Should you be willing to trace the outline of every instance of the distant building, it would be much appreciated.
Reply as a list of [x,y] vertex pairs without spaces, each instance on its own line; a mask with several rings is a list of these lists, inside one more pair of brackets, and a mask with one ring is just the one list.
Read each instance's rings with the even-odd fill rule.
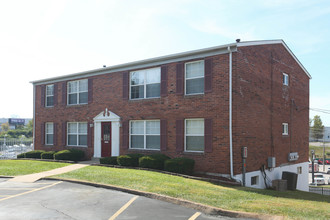
[[1,125],[5,123],[8,123],[9,124],[9,128],[10,130],[14,130],[19,126],[21,125],[26,126],[29,122],[30,120],[31,122],[32,118],[0,118],[0,133],[2,130]]
[[310,128],[309,135],[309,141],[312,142],[330,142],[330,127],[324,127],[324,129],[323,138],[321,139],[315,139],[313,136],[312,128]]

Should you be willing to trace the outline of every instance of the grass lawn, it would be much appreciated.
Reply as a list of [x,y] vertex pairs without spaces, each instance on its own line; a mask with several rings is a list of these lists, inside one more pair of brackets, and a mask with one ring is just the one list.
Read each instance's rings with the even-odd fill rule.
[[71,164],[66,163],[48,162],[42,161],[22,160],[0,160],[0,175],[9,176],[15,176],[29,174],[46,171],[66,166]]
[[92,182],[115,185],[133,189],[156,193],[173,197],[180,198],[221,208],[231,210],[268,214],[285,216],[290,219],[330,219],[330,197],[306,192],[296,191],[279,192],[271,190],[264,190],[241,187],[233,187],[217,185],[211,183],[158,173],[154,172],[139,170],[89,166],[78,170],[55,176],[57,177],[84,180]]
[[[315,158],[323,158],[323,146],[317,146],[309,145],[309,157],[312,158],[311,151],[312,150],[316,151],[315,152]],[[330,156],[326,154],[329,153],[330,155],[330,147],[325,147],[325,150],[326,158],[330,158]]]

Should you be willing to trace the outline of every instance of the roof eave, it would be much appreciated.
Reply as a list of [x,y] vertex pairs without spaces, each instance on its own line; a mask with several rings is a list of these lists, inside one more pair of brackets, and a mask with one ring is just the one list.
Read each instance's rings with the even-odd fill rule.
[[190,59],[200,58],[204,56],[210,56],[220,54],[228,53],[227,47],[232,48],[232,51],[236,51],[237,43],[228,44],[219,46],[202,49],[196,50],[180,53],[169,55],[153,58],[137,61],[116,65],[97,69],[71,74],[55,77],[33,81],[29,82],[35,85],[41,84],[50,83],[61,81],[75,79],[97,75],[100,75],[108,73],[124,71],[152,66],[161,65],[171,62],[177,62]]

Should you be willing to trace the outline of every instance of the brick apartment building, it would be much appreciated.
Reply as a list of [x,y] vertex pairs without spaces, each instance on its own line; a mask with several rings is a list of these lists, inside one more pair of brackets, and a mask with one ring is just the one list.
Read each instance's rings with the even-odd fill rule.
[[[281,178],[282,170],[298,173],[297,189],[308,190],[309,83],[311,76],[282,40],[240,42],[128,63],[48,79],[33,81],[34,91],[35,149],[50,150],[60,150],[70,148],[78,148],[85,151],[88,158],[95,157],[116,156],[129,153],[153,153],[160,152],[172,157],[184,156],[195,160],[195,171],[212,175],[225,176],[242,181],[242,164],[241,149],[246,146],[249,152],[246,161],[246,185],[259,188],[265,188],[264,173],[269,180]],[[264,167],[264,172],[259,171]]]

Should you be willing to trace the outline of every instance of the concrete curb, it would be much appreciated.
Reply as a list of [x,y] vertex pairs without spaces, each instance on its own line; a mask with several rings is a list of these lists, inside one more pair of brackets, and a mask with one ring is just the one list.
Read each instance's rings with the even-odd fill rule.
[[176,173],[164,171],[162,170],[157,170],[148,168],[136,167],[128,167],[117,165],[99,164],[93,164],[92,162],[91,166],[95,166],[108,167],[124,169],[131,169],[140,170],[151,171],[169,175],[182,177],[184,178],[198,180],[205,181],[217,184],[222,184],[234,186],[241,186],[241,184],[237,182],[232,182],[223,180],[215,179],[210,178],[193,176]]
[[8,176],[0,175],[0,178],[14,178],[14,176]]
[[185,207],[194,209],[206,214],[211,215],[219,215],[237,218],[248,218],[252,219],[271,220],[280,220],[284,219],[284,216],[276,216],[264,214],[250,213],[246,212],[236,211],[227,210],[219,208],[198,203],[186,200],[153,193],[126,188],[108,184],[103,184],[80,180],[71,179],[63,178],[45,177],[40,180],[55,180],[68,182],[80,184],[108,189],[124,192],[149,198],[167,202]]

